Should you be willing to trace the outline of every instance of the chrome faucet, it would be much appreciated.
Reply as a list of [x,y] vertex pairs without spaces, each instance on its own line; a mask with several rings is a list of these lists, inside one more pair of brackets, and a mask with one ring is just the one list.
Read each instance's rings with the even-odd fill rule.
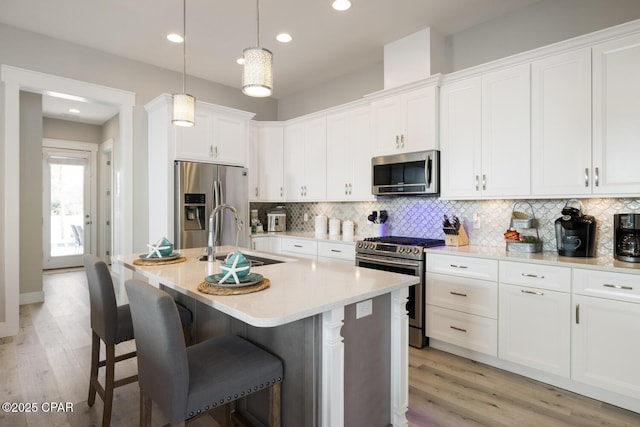
[[209,262],[215,261],[215,250],[217,237],[217,230],[214,231],[214,220],[217,214],[222,210],[226,209],[231,211],[234,215],[236,223],[237,228],[236,233],[236,248],[238,245],[239,234],[243,227],[243,221],[239,217],[237,211],[233,206],[226,204],[221,204],[216,207],[211,213],[209,219],[209,227],[208,242],[206,250],[207,260]]

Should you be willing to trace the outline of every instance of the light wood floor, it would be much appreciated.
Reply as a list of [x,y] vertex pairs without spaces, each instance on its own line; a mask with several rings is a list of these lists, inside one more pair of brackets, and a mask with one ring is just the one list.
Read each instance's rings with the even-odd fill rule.
[[[0,413],[0,427],[97,426],[101,423],[102,403],[99,397],[91,409],[86,403],[90,354],[90,338],[88,294],[83,270],[44,275],[45,303],[20,306],[20,333],[15,337],[0,339],[0,402],[37,402],[39,407],[45,402],[72,402],[73,413]],[[410,427],[450,426],[454,427],[477,426],[640,426],[640,415],[493,368],[432,349],[418,350],[410,348],[410,406],[408,416]],[[138,421],[139,398],[137,383],[116,389],[112,426],[136,426]],[[117,376],[126,376],[136,371],[134,360],[118,363]],[[202,417],[188,424],[192,427],[217,425],[210,418]],[[167,423],[154,407],[153,426],[159,426]],[[131,351],[135,347],[130,343],[120,344],[119,352]]]

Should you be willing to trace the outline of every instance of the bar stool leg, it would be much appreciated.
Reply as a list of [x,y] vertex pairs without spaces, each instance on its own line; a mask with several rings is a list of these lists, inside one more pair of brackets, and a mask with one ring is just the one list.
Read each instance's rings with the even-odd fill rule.
[[269,392],[269,427],[281,427],[281,383],[275,383],[270,387]]
[[90,376],[89,385],[89,389],[87,402],[89,406],[93,406],[95,402],[96,393],[95,382],[97,382],[99,366],[100,344],[100,339],[96,333],[92,331],[92,338],[91,361]]
[[151,398],[147,396],[143,389],[140,388],[140,419],[139,423],[140,427],[151,427],[151,422],[152,402]]
[[111,416],[113,400],[114,388],[115,366],[115,345],[106,345],[106,362],[105,366],[106,370],[105,375],[105,392],[104,401],[103,418],[102,427],[109,427],[110,425]]

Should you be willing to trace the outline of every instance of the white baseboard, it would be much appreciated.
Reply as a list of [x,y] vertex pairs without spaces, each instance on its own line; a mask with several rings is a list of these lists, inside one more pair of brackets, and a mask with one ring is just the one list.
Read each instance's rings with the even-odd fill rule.
[[19,296],[19,305],[23,305],[35,303],[40,303],[44,302],[44,293],[43,291],[39,291],[37,292],[21,293]]

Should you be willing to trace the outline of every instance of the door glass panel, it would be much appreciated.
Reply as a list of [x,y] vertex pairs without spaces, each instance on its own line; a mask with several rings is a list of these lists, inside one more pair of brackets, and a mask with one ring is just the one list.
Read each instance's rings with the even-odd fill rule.
[[56,162],[57,159],[50,159],[50,192],[51,196],[50,207],[50,251],[51,257],[57,257],[84,253],[84,229],[83,225],[84,205],[84,181],[85,165],[68,162]]

